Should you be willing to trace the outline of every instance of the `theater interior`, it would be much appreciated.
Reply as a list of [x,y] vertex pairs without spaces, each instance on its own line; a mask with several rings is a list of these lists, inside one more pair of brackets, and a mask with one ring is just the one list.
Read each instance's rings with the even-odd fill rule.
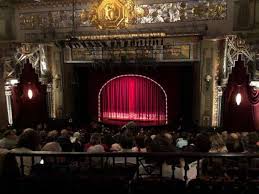
[[0,184],[10,193],[22,193],[35,192],[46,193],[51,192],[76,193],[89,191],[119,193],[170,193],[174,192],[197,193],[205,192],[210,193],[258,193],[259,189],[259,11],[259,0],[0,0]]

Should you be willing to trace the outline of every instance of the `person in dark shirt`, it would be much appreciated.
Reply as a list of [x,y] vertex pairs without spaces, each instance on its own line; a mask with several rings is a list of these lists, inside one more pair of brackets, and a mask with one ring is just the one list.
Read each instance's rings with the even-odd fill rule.
[[70,140],[69,133],[66,129],[63,129],[61,132],[61,136],[58,137],[57,141],[60,145],[62,149],[63,152],[72,152],[73,146]]

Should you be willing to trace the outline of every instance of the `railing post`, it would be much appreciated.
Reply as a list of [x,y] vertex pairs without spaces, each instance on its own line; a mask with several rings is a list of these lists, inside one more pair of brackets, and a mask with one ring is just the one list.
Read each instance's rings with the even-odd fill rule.
[[21,176],[24,176],[24,165],[23,156],[20,156],[20,166],[21,172]]

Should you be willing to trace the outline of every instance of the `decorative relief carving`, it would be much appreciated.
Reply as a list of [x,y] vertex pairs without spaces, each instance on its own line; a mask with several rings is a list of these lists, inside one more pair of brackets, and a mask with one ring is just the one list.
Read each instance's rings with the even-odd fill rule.
[[13,53],[10,57],[5,59],[4,62],[4,78],[5,80],[12,79],[18,79],[21,72],[21,68],[23,64],[24,61],[29,60],[38,75],[39,75],[40,81],[44,82],[45,81],[49,81],[47,80],[49,73],[48,65],[45,52],[44,48],[45,49],[43,45],[26,43],[18,46],[17,44],[16,52]]
[[90,10],[91,11],[85,10],[83,11],[81,15],[81,20],[90,21],[91,24],[99,28],[100,29],[118,29],[127,27],[130,24],[134,24],[137,17],[141,17],[144,16],[144,11],[139,6],[138,9],[137,9],[133,0],[103,0],[98,3],[94,4]]
[[137,19],[137,23],[145,24],[150,23],[165,23],[182,21],[186,21],[209,20],[214,20],[225,19],[227,14],[227,5],[226,0],[206,0],[204,1],[189,1],[159,4],[139,5],[139,7],[143,9],[145,13],[145,16]]
[[[95,26],[99,28],[117,29],[126,27],[130,24],[143,24],[158,23],[181,22],[189,21],[210,20],[218,20],[225,19],[227,15],[227,0],[200,0],[184,1],[169,3],[136,5],[133,0],[103,0],[98,2],[94,1],[88,2],[76,1],[75,22],[77,27],[82,27]],[[53,2],[53,8],[57,7],[65,10],[60,10],[33,12],[28,12],[28,9],[38,9],[39,4],[33,3],[30,7],[24,5],[26,10],[19,10],[20,30],[34,30],[51,27],[58,28],[65,28],[72,27],[72,5],[71,1],[61,1]],[[46,1],[50,7],[52,1]]]
[[245,64],[247,64],[249,62],[254,62],[255,60],[255,53],[251,51],[251,49],[249,45],[242,39],[235,35],[228,35],[227,37],[226,35],[225,45],[224,62],[223,69],[222,86],[225,86],[227,83],[229,75],[232,71],[233,66],[234,68],[235,62],[240,54],[244,57]]

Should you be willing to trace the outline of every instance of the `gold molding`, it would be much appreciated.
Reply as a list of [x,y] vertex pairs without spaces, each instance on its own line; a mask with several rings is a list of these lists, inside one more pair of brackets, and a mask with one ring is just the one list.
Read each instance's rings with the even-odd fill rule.
[[134,23],[137,17],[138,17],[144,14],[144,11],[139,8],[137,10],[133,0],[102,0],[97,3],[93,4],[92,9],[91,7],[90,11],[85,10],[84,9],[80,15],[81,21],[90,21],[90,23],[100,29],[120,29],[128,27],[128,25]]

